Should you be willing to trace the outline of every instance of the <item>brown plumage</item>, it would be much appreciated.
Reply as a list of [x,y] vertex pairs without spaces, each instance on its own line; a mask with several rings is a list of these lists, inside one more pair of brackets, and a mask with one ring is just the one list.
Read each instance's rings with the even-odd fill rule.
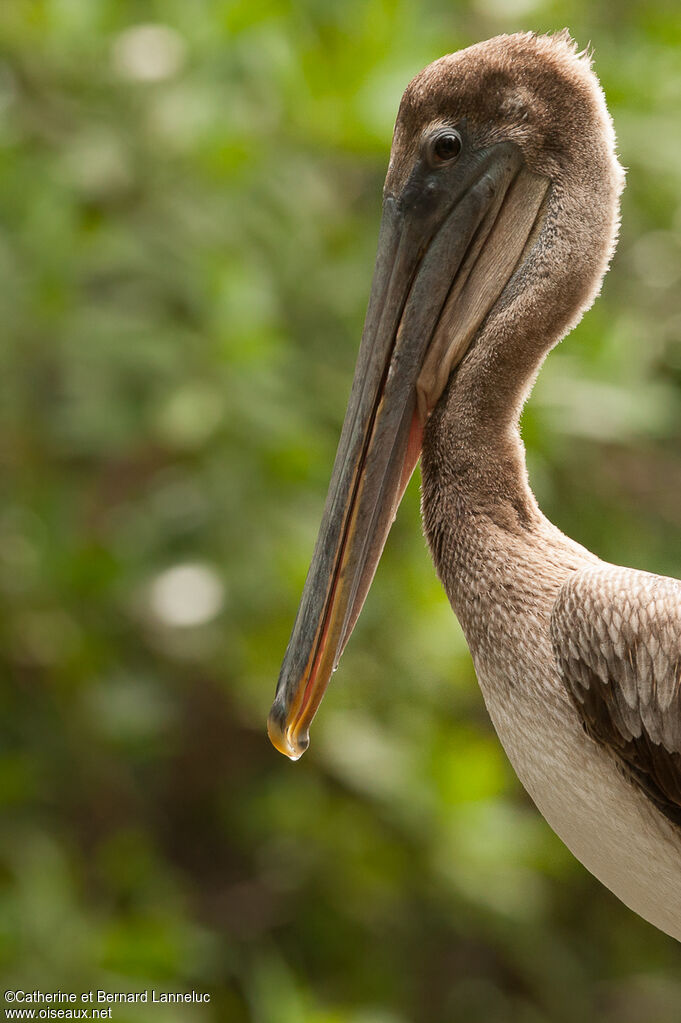
[[520,412],[544,357],[593,302],[615,245],[623,174],[617,160],[612,125],[588,56],[578,53],[567,32],[551,37],[526,34],[498,37],[437,61],[412,80],[400,105],[385,190],[383,223],[367,322],[322,526],[270,717],[270,735],[279,749],[296,759],[307,746],[309,724],[367,593],[395,509],[422,445],[422,518],[435,565],[466,636],[488,711],[518,775],[546,819],[581,861],[634,910],[681,939],[681,583],[604,564],[544,518],[530,489],[518,424]]
[[552,608],[551,633],[560,676],[573,698],[588,734],[611,751],[633,783],[640,785],[662,812],[677,825],[681,823],[681,584],[677,580],[610,566],[600,566],[575,573],[565,581]]

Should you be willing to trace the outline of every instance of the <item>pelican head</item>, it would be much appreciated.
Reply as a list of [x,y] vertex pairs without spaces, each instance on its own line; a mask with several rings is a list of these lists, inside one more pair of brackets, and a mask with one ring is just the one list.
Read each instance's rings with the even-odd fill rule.
[[296,760],[309,744],[309,726],[361,610],[400,500],[418,458],[431,413],[462,378],[463,364],[476,359],[479,368],[497,361],[491,386],[499,391],[499,407],[517,413],[543,355],[572,326],[595,297],[615,242],[622,173],[615,156],[614,134],[602,93],[587,56],[578,54],[567,32],[550,37],[527,34],[500,36],[438,60],[423,70],[408,86],[399,109],[386,181],[375,271],[357,365],[322,522],[267,728],[276,748]]

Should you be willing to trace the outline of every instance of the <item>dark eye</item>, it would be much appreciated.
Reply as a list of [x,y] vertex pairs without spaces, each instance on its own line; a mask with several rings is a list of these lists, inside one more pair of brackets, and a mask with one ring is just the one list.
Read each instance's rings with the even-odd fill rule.
[[462,140],[458,133],[453,131],[448,131],[437,136],[432,145],[432,151],[435,162],[441,163],[450,162],[458,157],[462,148]]

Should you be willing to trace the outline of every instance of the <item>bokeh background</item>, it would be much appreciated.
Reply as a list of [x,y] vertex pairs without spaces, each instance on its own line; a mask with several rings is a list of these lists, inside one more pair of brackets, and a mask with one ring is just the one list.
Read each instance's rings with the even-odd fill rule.
[[618,253],[598,304],[546,365],[523,421],[532,481],[544,510],[562,529],[607,559],[681,577],[681,14],[672,0],[632,0],[616,8],[603,0],[298,0],[5,0],[0,7],[0,739],[0,977],[5,988],[210,991],[210,1006],[114,1008],[117,1021],[265,1023],[641,1023],[676,1023],[681,1017],[681,948],[632,914],[586,873],[548,829],[518,785],[486,718],[463,638],[434,574],[420,529],[417,473],[402,506],[369,600],[314,727],[310,752],[294,766],[271,749],[263,727],[318,526],[365,310],[393,120],[402,90],[424,63],[502,30],[571,28],[581,46],[591,42],[629,172]]

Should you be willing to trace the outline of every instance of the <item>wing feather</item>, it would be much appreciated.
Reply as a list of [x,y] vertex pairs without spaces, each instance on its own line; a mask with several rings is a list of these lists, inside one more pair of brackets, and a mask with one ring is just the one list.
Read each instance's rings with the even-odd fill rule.
[[551,614],[551,636],[560,678],[573,699],[588,734],[612,752],[622,768],[675,823],[681,824],[681,582],[674,579],[607,565],[578,571],[562,585]]

